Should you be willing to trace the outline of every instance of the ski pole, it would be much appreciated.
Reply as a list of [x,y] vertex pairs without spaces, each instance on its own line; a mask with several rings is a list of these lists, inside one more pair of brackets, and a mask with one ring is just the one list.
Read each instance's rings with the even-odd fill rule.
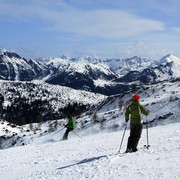
[[75,135],[82,139],[82,137],[78,135],[78,134],[73,131],[72,131]]
[[59,130],[54,134],[52,136],[56,135],[56,134],[61,131],[66,127],[64,127]]
[[119,155],[122,145],[123,141],[127,127],[127,123],[126,123],[123,135],[120,146],[118,152]]
[[148,127],[147,116],[146,117],[146,126],[147,138],[147,145],[145,145],[145,146],[148,150],[150,146],[149,143],[148,131]]

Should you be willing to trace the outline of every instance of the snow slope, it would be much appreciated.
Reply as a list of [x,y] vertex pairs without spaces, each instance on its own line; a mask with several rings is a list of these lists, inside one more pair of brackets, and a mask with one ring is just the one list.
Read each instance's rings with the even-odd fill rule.
[[[77,118],[76,129],[70,133],[68,141],[60,141],[64,133],[63,124],[66,124],[65,119],[57,120],[58,126],[55,130],[56,121],[50,121],[43,124],[32,124],[19,127],[0,120],[0,147],[5,148],[0,150],[0,156],[1,160],[0,167],[0,179],[5,180],[23,180],[50,179],[65,180],[69,179],[107,180],[115,180],[119,179],[127,180],[131,179],[136,180],[172,180],[180,180],[180,141],[179,137],[180,133],[180,110],[180,84],[178,80],[177,82],[167,82],[150,86],[145,86],[132,92],[122,95],[109,97],[102,102],[101,105]],[[149,131],[149,139],[151,147],[148,151],[142,147],[146,144],[146,130],[143,131],[139,146],[139,151],[135,153],[123,155],[120,157],[116,155],[119,149],[120,143],[123,135],[124,111],[126,105],[133,93],[140,93],[142,97],[140,102],[150,110],[150,115],[147,119],[151,121]],[[90,94],[83,92],[79,92],[64,87],[50,86],[46,84],[42,85],[36,82],[38,86],[49,89],[52,93],[50,97],[57,92],[60,98],[65,104],[69,99],[70,93],[73,100],[81,100],[85,103],[91,103],[98,102],[104,98],[104,96]],[[105,120],[105,124],[96,122],[93,126],[91,122],[94,113],[99,121]],[[121,152],[125,152],[129,129],[126,132],[124,141]],[[54,103],[54,107],[63,106],[61,100],[59,104]],[[119,100],[121,100],[123,105],[119,112]],[[7,93],[6,89],[1,87],[1,93]],[[29,96],[23,89],[22,92]],[[68,95],[63,100],[64,94]],[[5,100],[6,105],[10,101]],[[175,72],[180,72],[177,68]],[[5,141],[1,140],[5,137]],[[3,86],[4,82],[0,85]]]
[[[179,106],[180,100],[179,81],[175,82],[169,82],[147,86],[135,91],[127,93],[122,96],[115,96],[109,97],[105,100],[95,109],[99,120],[105,119],[105,124],[97,123],[91,125],[92,115],[89,111],[76,119],[76,131],[70,132],[68,141],[60,141],[65,131],[62,124],[66,124],[65,119],[57,120],[58,125],[56,129],[50,131],[49,127],[53,128],[55,121],[50,121],[40,125],[34,123],[31,131],[28,125],[20,127],[11,127],[5,122],[1,122],[0,127],[1,136],[8,139],[2,143],[0,140],[0,144],[5,148],[0,150],[0,156],[1,160],[0,169],[0,177],[4,180],[29,180],[50,179],[65,180],[70,179],[75,180],[79,179],[98,180],[127,180],[131,179],[136,180],[180,180],[180,172],[179,168],[180,164],[180,117]],[[151,146],[149,150],[142,148],[146,142],[146,129],[143,130],[142,137],[139,144],[139,152],[124,155],[120,158],[115,154],[118,152],[124,131],[124,108],[131,97],[133,93],[141,93],[141,103],[151,111],[147,121],[152,121],[149,125],[149,141]],[[121,151],[125,152],[127,140],[129,133],[129,127],[126,132]],[[119,111],[119,100],[122,101],[121,111]],[[12,137],[9,139],[6,137]],[[7,148],[14,146],[13,148]]]
[[[19,147],[2,150],[0,152],[1,163],[0,166],[0,176],[2,180],[61,180],[65,180],[69,179],[74,180],[80,179],[81,180],[122,180],[127,180],[131,179],[136,180],[180,180],[180,138],[179,140],[180,131],[179,133],[180,123],[175,123],[167,125],[154,127],[149,129],[149,137],[151,148],[148,150],[140,148],[138,152],[125,155],[121,157],[115,155],[118,151],[123,132],[122,131],[85,136],[81,139],[73,133],[70,134],[68,141],[58,141],[37,145],[30,145]],[[146,142],[146,132],[144,129],[140,142],[139,147],[143,147]],[[125,151],[127,139],[129,134],[129,130],[127,130],[121,152]],[[57,135],[54,140],[58,139]],[[47,142],[49,137],[47,136]]]

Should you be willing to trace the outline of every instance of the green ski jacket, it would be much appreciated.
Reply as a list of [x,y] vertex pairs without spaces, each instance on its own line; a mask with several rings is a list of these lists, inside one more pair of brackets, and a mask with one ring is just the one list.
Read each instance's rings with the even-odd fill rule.
[[130,117],[130,124],[141,124],[141,113],[147,116],[148,114],[149,116],[149,110],[148,110],[138,102],[136,101],[132,101],[128,107],[126,108],[125,117],[126,123],[129,119],[129,115]]
[[74,118],[72,117],[71,116],[68,120],[68,128],[74,129],[75,125]]

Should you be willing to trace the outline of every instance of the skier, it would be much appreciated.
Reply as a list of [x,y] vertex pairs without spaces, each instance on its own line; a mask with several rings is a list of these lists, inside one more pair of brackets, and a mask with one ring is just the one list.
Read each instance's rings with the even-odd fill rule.
[[74,130],[75,125],[74,118],[68,114],[67,117],[68,117],[68,121],[67,125],[64,126],[67,127],[65,134],[63,136],[62,140],[67,140],[68,139],[68,135],[70,131]]
[[141,136],[142,130],[143,125],[142,127],[141,117],[141,113],[147,116],[149,115],[149,110],[148,110],[143,106],[139,103],[140,95],[141,94],[134,94],[131,102],[126,109],[125,116],[125,118],[126,124],[129,120],[129,115],[130,117],[130,135],[128,139],[127,148],[125,152],[127,153],[130,152],[136,152],[138,150],[137,147],[139,141]]
[[0,95],[0,118],[2,116],[3,108],[4,97],[1,93]]

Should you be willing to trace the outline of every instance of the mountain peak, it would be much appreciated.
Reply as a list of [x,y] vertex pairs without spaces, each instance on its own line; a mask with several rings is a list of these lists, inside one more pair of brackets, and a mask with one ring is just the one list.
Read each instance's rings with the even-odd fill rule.
[[17,53],[11,52],[5,49],[0,49],[0,55],[4,55],[9,57],[10,58],[14,57],[15,58],[21,59],[21,58]]
[[67,60],[71,59],[71,58],[63,54],[60,58],[63,59],[69,59]]
[[179,58],[174,55],[170,54],[169,54],[165,56],[159,60],[158,64],[164,64],[164,65],[168,63],[173,63],[171,62],[178,64],[180,64],[180,58]]
[[8,52],[8,50],[4,49],[0,49],[0,54],[4,54],[4,53]]
[[75,61],[79,61],[84,62],[82,61],[86,62],[98,64],[96,63],[102,63],[102,60],[98,57],[95,55],[91,56],[81,56],[75,59],[77,60]]

